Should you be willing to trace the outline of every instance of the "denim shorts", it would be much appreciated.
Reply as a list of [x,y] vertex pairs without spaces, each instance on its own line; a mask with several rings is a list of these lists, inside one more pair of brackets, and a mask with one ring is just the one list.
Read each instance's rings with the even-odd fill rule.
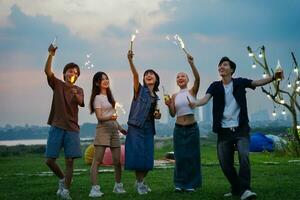
[[80,147],[80,141],[79,132],[69,131],[53,126],[51,126],[49,130],[48,140],[47,141],[46,152],[45,154],[47,158],[57,158],[59,157],[59,153],[62,148],[64,149],[65,158],[78,158],[82,156],[82,155]]

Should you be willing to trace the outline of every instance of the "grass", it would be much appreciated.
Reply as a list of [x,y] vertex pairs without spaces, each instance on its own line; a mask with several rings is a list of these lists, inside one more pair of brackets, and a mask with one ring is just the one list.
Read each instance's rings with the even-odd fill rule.
[[[151,186],[152,192],[146,195],[141,196],[136,193],[133,186],[134,180],[134,174],[129,171],[124,171],[122,179],[127,193],[122,195],[112,194],[113,182],[114,173],[100,173],[98,176],[102,189],[105,194],[102,198],[107,200],[116,199],[137,199],[153,199],[157,200],[168,199],[176,200],[187,199],[215,200],[223,199],[223,194],[229,190],[229,185],[221,171],[217,159],[214,143],[203,142],[201,149],[203,184],[202,188],[191,194],[187,193],[182,193],[178,194],[173,192],[173,169],[155,169],[147,176],[147,183]],[[57,178],[54,176],[37,176],[42,172],[50,172],[44,162],[44,156],[41,154],[30,154],[28,153],[23,155],[0,157],[0,200],[37,199],[57,199],[55,194],[57,189]],[[294,200],[299,199],[300,195],[300,162],[289,163],[288,160],[300,159],[287,156],[278,156],[274,153],[263,152],[263,153],[251,153],[252,173],[252,188],[258,195],[260,199]],[[89,199],[88,194],[90,189],[89,172],[89,167],[85,164],[83,159],[76,159],[74,169],[82,169],[86,170],[74,176],[71,190],[71,194],[74,200]],[[156,159],[161,159],[166,151],[172,151],[171,142],[167,140],[165,144],[156,149],[155,155]],[[57,161],[64,167],[64,161],[62,157]]]

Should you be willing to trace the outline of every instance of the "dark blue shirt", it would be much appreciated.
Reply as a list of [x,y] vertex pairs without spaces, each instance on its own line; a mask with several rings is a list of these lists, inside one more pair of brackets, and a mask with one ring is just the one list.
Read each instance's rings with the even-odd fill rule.
[[[247,109],[246,92],[245,88],[250,88],[254,90],[255,88],[252,84],[252,80],[244,78],[232,78],[233,84],[233,95],[237,103],[240,107],[239,120],[239,127],[247,128],[249,132],[250,128],[248,124],[249,121]],[[222,126],[221,128],[221,123],[225,106],[225,93],[222,81],[214,81],[209,87],[206,92],[206,94],[210,94],[213,98],[213,132],[218,133],[220,133]]]

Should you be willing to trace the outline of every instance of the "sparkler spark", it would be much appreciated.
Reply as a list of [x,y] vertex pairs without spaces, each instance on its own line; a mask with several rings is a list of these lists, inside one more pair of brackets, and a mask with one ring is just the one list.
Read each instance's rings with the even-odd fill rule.
[[93,64],[91,60],[93,53],[88,53],[90,54],[86,54],[85,58],[86,57],[85,63],[84,61],[84,66],[88,68],[87,69],[95,68],[93,67],[96,65]]
[[70,81],[72,84],[75,82],[75,76],[71,76]]
[[[177,34],[175,34],[172,39],[173,40],[172,42],[173,44],[177,45],[179,44],[177,43],[178,41],[182,49],[185,53],[186,54],[188,55],[187,51],[185,49],[185,45],[181,37]],[[171,39],[169,35],[166,35],[165,37],[169,42]]]
[[135,32],[136,33],[131,35],[130,49],[132,52],[133,42],[135,40],[136,36],[137,33],[138,35],[139,31],[140,30],[136,29]]
[[121,110],[122,114],[126,114],[126,112],[123,105],[118,102],[116,102],[115,105],[116,112],[118,113],[119,110],[120,112]]

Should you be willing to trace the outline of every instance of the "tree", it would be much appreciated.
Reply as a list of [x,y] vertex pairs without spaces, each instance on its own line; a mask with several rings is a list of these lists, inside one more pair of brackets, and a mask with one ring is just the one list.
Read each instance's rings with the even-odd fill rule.
[[[292,117],[292,122],[291,131],[295,142],[298,148],[296,152],[299,157],[300,153],[300,137],[299,139],[300,126],[298,123],[297,115],[300,111],[300,106],[298,101],[300,94],[300,80],[299,67],[296,59],[293,53],[291,53],[294,65],[289,73],[286,81],[281,80],[277,79],[270,84],[268,89],[261,87],[263,93],[265,93],[276,105],[282,106],[288,110]],[[263,76],[275,76],[276,72],[274,73],[273,69],[269,67],[266,57],[265,48],[264,46],[260,47],[260,51],[258,57],[252,49],[248,46],[247,48],[249,55],[252,59],[253,63],[252,67],[255,68],[258,64],[263,70]],[[273,114],[275,111],[275,105],[274,108]],[[280,66],[279,60],[278,65]],[[286,85],[283,83],[287,83]]]

